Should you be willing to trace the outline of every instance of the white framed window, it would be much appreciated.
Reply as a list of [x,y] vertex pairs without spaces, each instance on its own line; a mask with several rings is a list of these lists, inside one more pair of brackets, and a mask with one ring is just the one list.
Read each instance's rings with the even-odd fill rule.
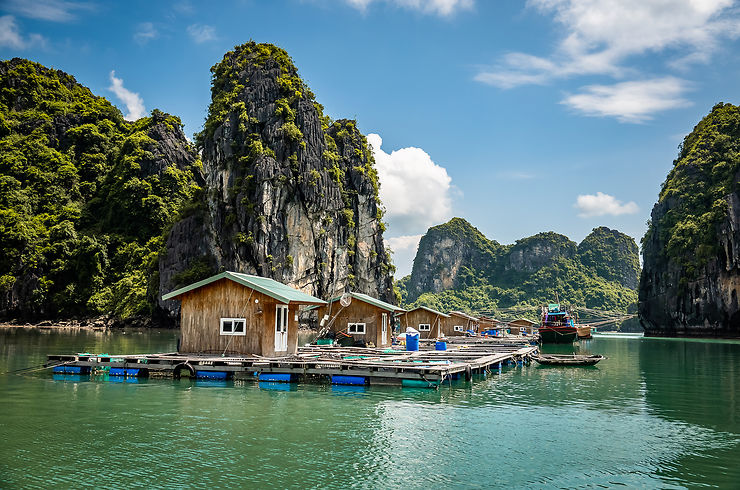
[[430,331],[431,329],[430,324],[418,324],[418,330],[421,331]]
[[349,334],[364,335],[366,332],[366,324],[364,323],[348,323],[348,328],[347,330]]
[[462,332],[464,331],[464,327],[459,325],[455,325],[457,326],[454,326],[454,331],[458,332]]
[[220,335],[238,335],[242,336],[246,335],[246,331],[245,327],[246,321],[244,318],[220,318]]

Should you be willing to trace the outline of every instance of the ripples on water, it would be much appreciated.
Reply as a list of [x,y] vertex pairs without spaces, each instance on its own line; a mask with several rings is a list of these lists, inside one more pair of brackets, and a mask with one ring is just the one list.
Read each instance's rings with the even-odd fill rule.
[[[458,382],[438,390],[242,382],[208,382],[184,380],[111,380],[41,374],[0,376],[0,439],[5,441],[0,453],[0,487],[172,487],[251,486],[286,488],[414,488],[445,487],[586,488],[614,486],[676,488],[710,485],[733,487],[740,478],[737,462],[740,451],[736,394],[740,364],[740,345],[641,339],[595,339],[576,348],[608,355],[609,359],[592,368],[517,367],[472,383]],[[0,373],[43,362],[46,353],[83,351],[148,352],[173,350],[175,333],[95,336],[87,333],[42,335],[0,333]]]

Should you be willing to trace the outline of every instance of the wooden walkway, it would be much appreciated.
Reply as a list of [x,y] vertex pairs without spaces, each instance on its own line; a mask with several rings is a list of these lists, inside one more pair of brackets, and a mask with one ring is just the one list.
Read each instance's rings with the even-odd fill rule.
[[470,380],[474,374],[482,374],[499,369],[508,364],[528,364],[539,349],[535,346],[524,345],[464,344],[449,343],[447,351],[425,350],[413,352],[374,348],[323,346],[301,347],[295,355],[275,358],[266,358],[258,356],[227,356],[174,353],[128,355],[98,355],[86,353],[63,355],[47,355],[47,365],[62,374],[66,368],[74,368],[73,372],[106,373],[128,376],[175,377],[186,376],[217,379],[246,379],[255,378],[261,381],[292,381],[323,382],[327,380],[336,384],[384,384],[428,387],[435,387],[447,380],[462,378]]

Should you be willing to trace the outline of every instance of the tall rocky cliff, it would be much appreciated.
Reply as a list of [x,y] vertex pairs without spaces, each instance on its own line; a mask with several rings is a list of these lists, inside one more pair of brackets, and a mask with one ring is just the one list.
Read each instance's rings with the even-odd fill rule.
[[120,317],[153,314],[157,296],[156,261],[163,242],[162,235],[184,204],[191,199],[201,181],[200,165],[193,147],[187,142],[179,119],[156,110],[151,115],[134,122],[126,122],[119,111],[105,99],[94,95],[70,75],[26,60],[16,58],[0,64],[0,316],[28,318],[110,314]]
[[635,307],[639,262],[637,245],[631,237],[605,227],[595,228],[579,245],[562,235],[552,232],[546,232],[522,239],[511,245],[502,245],[488,238],[462,218],[453,218],[450,222],[430,228],[420,242],[411,275],[399,282],[407,304],[421,304],[444,309],[460,308],[477,311],[537,304],[554,300],[557,295],[563,300],[577,305],[611,310],[632,311]]
[[[205,178],[205,191],[196,206],[174,226],[167,239],[166,251],[159,263],[160,290],[167,291],[220,270],[234,270],[268,276],[320,297],[348,290],[363,292],[387,300],[393,300],[392,266],[383,241],[382,210],[378,195],[378,179],[372,155],[365,138],[350,120],[331,121],[297,73],[297,69],[285,51],[272,45],[251,42],[237,47],[212,68],[212,99],[203,132],[197,136],[197,145],[201,148]],[[174,310],[177,302],[162,302],[163,307]]]
[[658,201],[652,210],[649,228],[643,240],[643,269],[639,289],[639,315],[647,335],[740,336],[740,307],[737,300],[740,280],[740,107],[727,104],[717,104],[683,141],[677,158],[661,189]]

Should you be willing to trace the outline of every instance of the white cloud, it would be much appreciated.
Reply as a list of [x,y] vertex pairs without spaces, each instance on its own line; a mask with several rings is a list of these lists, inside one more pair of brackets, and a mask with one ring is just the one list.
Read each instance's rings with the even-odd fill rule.
[[[630,78],[635,79],[645,78],[635,62],[642,56],[662,54],[663,66],[651,60],[651,69],[684,69],[690,64],[710,61],[723,39],[734,39],[740,36],[740,10],[734,4],[734,0],[528,0],[528,7],[551,18],[563,32],[554,50],[544,57],[518,52],[506,54],[493,66],[480,69],[473,80],[504,89],[530,84],[542,85],[560,78],[589,75],[604,75],[620,79]],[[640,111],[629,110],[625,114],[614,110],[586,112],[605,116],[612,115],[622,121],[640,122],[649,118],[652,112],[668,108],[673,102],[686,103],[679,95],[687,88],[680,86],[680,81],[666,77],[659,77],[654,80],[615,85],[612,89],[635,90],[656,86],[660,79],[674,91],[669,95],[647,100],[641,97],[626,100],[632,106],[647,102],[647,107]],[[592,86],[586,94],[569,97],[565,104],[594,106],[594,98],[603,99],[602,86]]]
[[653,114],[657,112],[691,105],[691,102],[681,96],[690,88],[686,81],[672,77],[665,77],[648,80],[617,83],[613,85],[594,85],[583,87],[581,93],[569,95],[560,103],[568,106],[589,116],[608,117],[614,117],[623,122],[639,123],[651,119]]
[[177,12],[183,15],[191,15],[195,13],[195,8],[192,3],[186,0],[181,0],[174,4],[172,8]]
[[574,206],[580,211],[579,216],[583,218],[608,215],[616,216],[626,214],[633,214],[638,213],[639,209],[636,203],[632,201],[627,203],[623,203],[612,196],[598,191],[595,195],[579,195]]
[[429,155],[423,149],[411,147],[404,148],[387,153],[381,149],[382,139],[378,134],[368,134],[367,139],[373,150],[380,182],[380,197],[386,208],[385,218],[388,222],[390,234],[410,235],[425,232],[428,227],[448,220],[451,216],[451,179],[444,168],[434,163]]
[[138,93],[131,92],[123,86],[123,80],[115,77],[115,71],[111,71],[110,74],[111,85],[109,88],[126,106],[128,113],[124,118],[128,120],[136,120],[142,117],[146,112],[143,100]]
[[397,269],[395,276],[399,278],[407,275],[411,273],[413,263],[422,234],[417,235],[409,235],[387,238],[385,240],[387,246],[391,249],[393,256],[393,262]]
[[157,38],[159,35],[159,33],[152,22],[145,22],[139,24],[135,33],[133,37],[136,42],[142,45],[146,44],[150,41]]
[[520,171],[505,171],[503,172],[499,172],[498,177],[505,180],[531,180],[537,178],[537,174],[528,172]]
[[6,47],[18,49],[26,49],[38,46],[41,47],[46,47],[46,39],[42,36],[38,34],[30,34],[26,39],[21,33],[16,23],[15,17],[11,15],[0,16],[0,47]]
[[214,27],[208,25],[200,24],[193,24],[187,27],[187,32],[196,43],[201,43],[217,39]]
[[576,75],[603,74],[620,77],[634,71],[622,65],[630,58],[642,54],[671,51],[672,63],[688,63],[708,60],[722,38],[734,38],[740,36],[740,13],[733,6],[733,0],[529,0],[528,5],[544,15],[550,15],[565,31],[550,58],[543,58],[524,53],[510,53],[491,69],[483,70],[474,77],[478,81],[503,88],[509,88],[524,84],[539,84],[551,79]]
[[419,11],[428,14],[432,14],[445,17],[453,15],[459,11],[472,9],[475,0],[344,0],[351,6],[360,10],[365,11],[370,4],[382,1],[407,9]]
[[75,11],[86,10],[92,10],[95,8],[93,4],[85,2],[72,2],[64,0],[6,0],[5,4],[5,8],[21,16],[40,20],[56,22],[67,22],[76,19]]

